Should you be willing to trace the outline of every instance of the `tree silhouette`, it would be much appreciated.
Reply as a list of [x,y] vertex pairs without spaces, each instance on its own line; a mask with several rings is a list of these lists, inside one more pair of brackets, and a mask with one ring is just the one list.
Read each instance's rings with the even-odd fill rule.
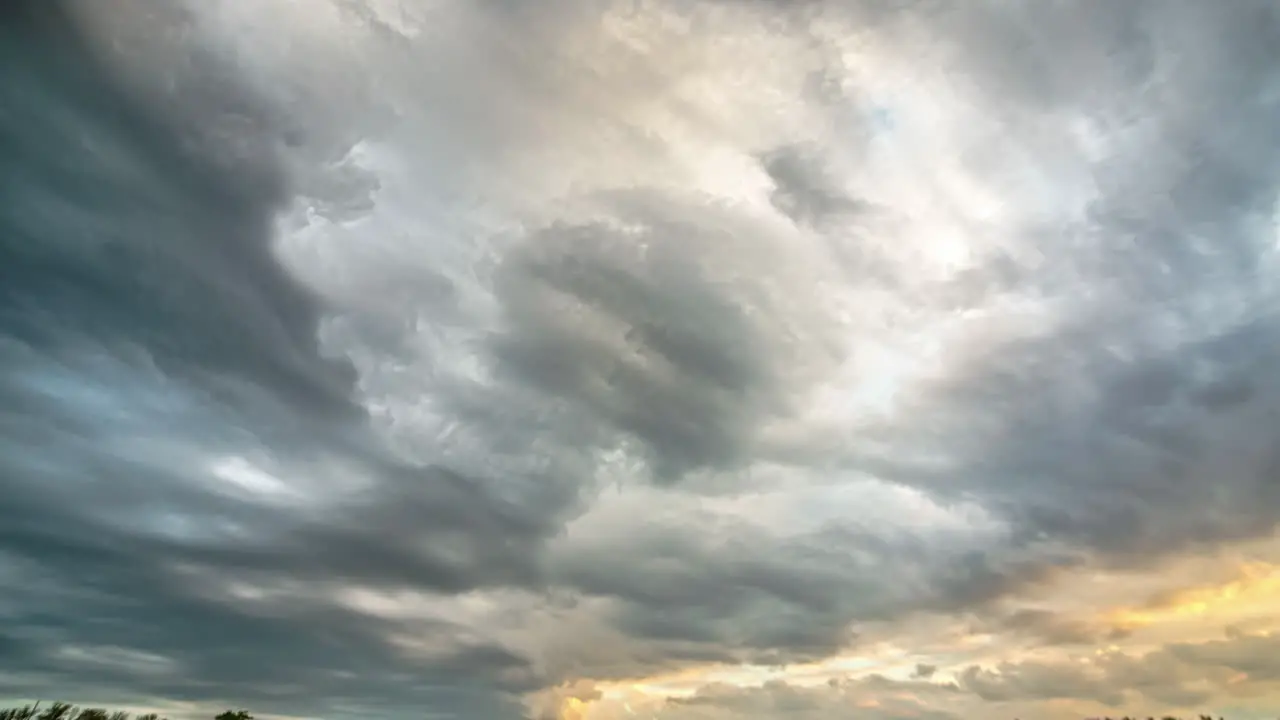
[[18,708],[11,708],[0,711],[0,720],[30,720],[35,717],[38,704],[35,706],[26,706]]
[[76,708],[69,703],[56,702],[38,716],[38,720],[69,720],[72,718]]
[[[132,718],[129,713],[121,711],[111,711],[101,708],[79,708],[69,703],[56,702],[41,710],[41,702],[34,705],[4,709],[0,709],[0,720],[167,720],[156,713],[145,713]],[[254,720],[253,716],[245,710],[228,710],[216,716],[214,720]]]
[[[41,702],[34,705],[4,709],[0,709],[0,720],[131,720],[131,714],[123,711],[110,711],[100,708],[78,708],[72,704],[60,702],[51,704],[41,712],[40,708]],[[217,720],[253,720],[253,716],[244,711],[225,712],[217,716]],[[133,720],[168,720],[155,713],[147,713],[136,716]]]

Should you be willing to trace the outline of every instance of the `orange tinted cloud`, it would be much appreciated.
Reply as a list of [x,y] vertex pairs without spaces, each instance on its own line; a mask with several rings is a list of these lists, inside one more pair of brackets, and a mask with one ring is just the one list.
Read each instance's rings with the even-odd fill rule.
[[1264,563],[1245,563],[1241,567],[1237,578],[1224,584],[1187,588],[1158,595],[1143,605],[1118,609],[1108,614],[1108,618],[1117,628],[1132,629],[1163,623],[1203,617],[1227,620],[1271,611],[1280,604],[1280,566]]

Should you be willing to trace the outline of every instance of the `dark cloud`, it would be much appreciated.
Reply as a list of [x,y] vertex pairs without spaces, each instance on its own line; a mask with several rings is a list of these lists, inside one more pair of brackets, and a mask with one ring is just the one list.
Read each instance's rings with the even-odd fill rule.
[[[555,580],[590,597],[605,597],[616,603],[609,620],[641,648],[655,650],[661,656],[708,662],[784,665],[811,662],[858,645],[862,632],[916,613],[948,613],[985,607],[1008,595],[1050,580],[1059,569],[1033,553],[1020,560],[1012,555],[982,551],[969,539],[945,541],[850,527],[830,527],[784,540],[763,535],[757,528],[698,513],[675,514],[668,510],[667,517],[652,517],[614,538],[555,553],[547,568]],[[1030,617],[1005,620],[1019,629],[1067,643],[1072,632],[1083,632],[1064,619],[1034,627]],[[641,672],[634,657],[608,669],[597,667],[597,677],[629,677]],[[608,561],[625,555],[625,564]],[[620,647],[618,654],[636,651]]]
[[1113,629],[1066,616],[1048,610],[1029,608],[1022,608],[1003,615],[993,621],[993,629],[1023,635],[1042,645],[1089,645],[1096,644],[1108,639],[1114,639]]
[[775,186],[770,200],[779,211],[798,222],[822,226],[841,216],[853,216],[870,209],[840,189],[821,165],[818,149],[792,146],[778,149],[764,156],[761,163]]
[[[112,73],[111,42],[84,34],[78,15],[59,2],[18,2],[3,9],[4,202],[0,204],[0,440],[0,557],[18,573],[3,575],[4,666],[33,674],[48,690],[255,704],[263,710],[329,712],[331,701],[389,716],[415,708],[496,718],[518,711],[495,687],[528,664],[501,647],[450,642],[431,663],[407,662],[390,643],[401,629],[340,606],[315,588],[335,582],[459,590],[497,582],[534,583],[533,544],[555,529],[490,495],[479,482],[443,467],[406,464],[378,446],[367,434],[350,364],[322,354],[317,338],[322,305],[281,267],[272,244],[273,222],[291,196],[291,177],[281,153],[289,134],[272,103],[257,96],[213,55],[173,68],[169,96]],[[306,505],[329,490],[324,481],[280,503],[269,487],[237,487],[216,464],[252,456],[262,477],[363,479],[363,489],[340,507],[317,512]],[[267,607],[230,592],[255,578],[295,588]],[[23,680],[5,694],[35,690]]]
[[[132,349],[175,378],[202,384],[212,377],[254,384],[309,412],[356,412],[348,396],[352,371],[319,355],[316,339],[317,303],[275,262],[269,242],[273,215],[287,199],[287,177],[271,159],[279,133],[245,88],[236,86],[211,59],[177,85],[187,93],[170,101],[200,119],[168,116],[100,70],[84,69],[106,64],[73,29],[58,30],[60,7],[18,3],[8,12],[14,32],[23,38],[6,49],[15,70],[5,85],[11,141],[4,238],[5,336],[34,353],[57,357],[95,345]],[[60,37],[47,47],[36,38]]]
[[[6,654],[5,663],[38,677],[39,686],[61,693],[104,700],[103,693],[136,701],[152,698],[244,704],[275,712],[335,712],[335,705],[353,708],[340,714],[354,716],[373,711],[390,716],[428,706],[448,717],[468,717],[485,707],[501,716],[502,702],[476,675],[521,666],[523,661],[498,648],[455,644],[442,659],[416,670],[386,642],[402,628],[338,606],[322,593],[305,586],[264,598],[232,592],[237,584],[253,586],[256,575],[239,569],[210,577],[168,574],[135,555],[101,550],[79,563],[65,558],[39,557],[6,593],[22,608],[5,616],[18,641]],[[34,688],[19,676],[3,692],[22,695]]]
[[[723,278],[710,275],[720,264],[705,255],[712,248],[750,243],[749,228],[739,218],[707,208],[685,207],[669,199],[637,194],[613,199],[610,222],[554,226],[533,234],[502,265],[497,290],[508,320],[508,330],[495,339],[493,352],[500,374],[532,387],[549,403],[572,403],[591,425],[620,432],[643,443],[659,481],[674,482],[687,471],[708,467],[737,467],[753,456],[754,432],[761,418],[781,408],[782,357],[771,344],[770,327],[758,318],[772,309],[744,304],[749,298],[732,292]],[[615,441],[607,435],[597,442]]]

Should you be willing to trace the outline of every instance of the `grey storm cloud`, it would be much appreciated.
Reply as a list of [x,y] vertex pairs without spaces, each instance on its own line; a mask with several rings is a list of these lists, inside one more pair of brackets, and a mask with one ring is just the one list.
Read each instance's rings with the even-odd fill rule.
[[[1272,3],[1131,2],[1086,4],[674,2],[662,11],[690,17],[679,51],[614,55],[626,93],[567,58],[595,38],[606,3],[476,3],[457,10],[461,30],[416,47],[410,8],[392,19],[367,3],[333,2],[333,17],[364,19],[329,36],[336,60],[298,72],[293,85],[239,63],[226,47],[200,45],[195,4],[130,4],[110,23],[73,2],[7,2],[0,30],[0,154],[0,662],[23,673],[0,690],[76,685],[82,693],[252,703],[263,710],[391,716],[425,708],[445,717],[519,717],[515,695],[562,681],[575,662],[509,634],[424,610],[410,620],[343,601],[343,589],[428,594],[441,603],[507,592],[547,600],[557,594],[616,633],[617,655],[593,671],[618,678],[702,661],[782,664],[823,658],[856,640],[860,626],[920,612],[975,612],[1085,560],[1134,566],[1189,547],[1265,535],[1280,521],[1275,253],[1280,131],[1280,20]],[[897,122],[869,88],[844,87],[823,23],[875,33],[907,55],[926,46],[995,130],[957,153],[965,169],[1009,191],[1011,241],[942,280],[901,251],[918,206],[894,207],[885,179],[849,183]],[[697,175],[762,188],[760,208],[646,185],[595,154],[557,158],[563,137],[672,160],[726,127],[672,88],[730,13],[748,13],[820,58],[793,89],[839,130],[765,131],[768,113],[741,110],[742,164]],[[805,403],[840,412],[833,376],[901,324],[931,313],[977,337],[893,396],[898,410],[818,431]],[[959,685],[978,695],[1117,699],[1119,663],[1093,674],[1033,666],[971,671]],[[1062,645],[1098,640],[1098,630],[1027,610],[990,624]],[[1046,175],[1086,186],[1081,210],[1057,213],[1036,192],[1012,193]],[[1235,650],[1257,638],[1168,650],[1168,657],[1260,672]],[[549,209],[537,179],[583,166],[605,178]],[[674,109],[694,140],[672,148],[641,127],[655,104]],[[747,518],[706,510],[766,491],[807,500],[789,515],[760,500]],[[759,691],[770,711],[814,710],[810,696],[782,685]],[[855,488],[854,517],[828,512],[843,485]],[[913,346],[877,372],[928,360],[928,348]],[[616,492],[637,505],[591,525]],[[327,244],[291,245],[300,229],[328,228]],[[534,162],[498,161],[527,147],[547,148]],[[1074,133],[1114,139],[1093,156]],[[422,657],[405,650],[409,633],[432,638]],[[874,369],[852,381],[858,390],[887,383]],[[857,302],[830,301],[833,285],[858,291]],[[685,711],[737,701],[696,696]],[[957,526],[924,528],[927,512]],[[445,119],[418,127],[426,107]]]
[[[505,261],[497,290],[512,329],[495,340],[494,354],[500,372],[538,389],[548,397],[578,404],[586,416],[606,423],[645,443],[659,478],[675,481],[684,471],[704,466],[733,466],[752,456],[751,435],[760,418],[779,406],[783,368],[764,317],[771,308],[747,305],[724,293],[690,248],[732,247],[747,229],[741,222],[727,225],[714,213],[652,198],[627,198],[617,219],[629,225],[625,233],[602,224],[547,228],[527,239],[524,252]],[[579,310],[565,313],[566,302]]]
[[[211,57],[180,74],[181,114],[114,78],[66,7],[59,3],[8,3],[4,12],[4,161],[0,243],[0,406],[0,545],[5,667],[24,669],[49,688],[114,688],[145,696],[200,700],[243,698],[287,710],[315,700],[316,686],[357,709],[390,702],[389,713],[413,704],[499,716],[505,703],[474,671],[523,665],[503,650],[464,647],[425,673],[407,674],[386,641],[392,629],[314,597],[293,597],[268,610],[209,593],[182,570],[230,582],[257,574],[294,579],[346,577],[455,590],[496,582],[529,582],[534,571],[527,544],[548,531],[446,468],[408,465],[360,439],[364,412],[352,396],[355,374],[347,361],[322,355],[316,338],[322,304],[286,273],[271,251],[272,221],[291,194],[286,166],[271,159],[287,128],[271,125],[271,108]],[[281,465],[322,454],[370,477],[371,491],[321,516],[261,504],[229,492],[202,460],[209,448],[273,455]],[[85,660],[115,648],[156,659],[152,670],[135,672],[127,662]],[[211,130],[221,111],[245,126],[229,139]],[[437,540],[447,535],[461,538],[447,554]],[[224,142],[261,143],[241,153]],[[21,684],[5,686],[6,694],[30,692]]]

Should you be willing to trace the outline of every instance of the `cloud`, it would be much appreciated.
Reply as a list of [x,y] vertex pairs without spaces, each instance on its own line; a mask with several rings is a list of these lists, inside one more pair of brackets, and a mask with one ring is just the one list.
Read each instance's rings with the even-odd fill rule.
[[584,717],[582,708],[589,703],[601,699],[602,693],[589,681],[580,680],[576,682],[558,687],[542,694],[533,701],[531,710],[533,720],[555,720],[579,718]]
[[[659,477],[675,479],[686,468],[739,465],[753,454],[753,436],[762,415],[781,402],[779,389],[785,356],[768,344],[777,334],[778,320],[768,327],[772,306],[742,306],[725,293],[733,265],[713,254],[739,242],[749,252],[761,243],[745,236],[751,228],[735,217],[720,218],[705,208],[682,209],[663,199],[626,197],[619,203],[639,206],[608,218],[626,228],[620,231],[602,224],[556,227],[536,233],[525,242],[528,249],[504,260],[497,291],[511,329],[495,341],[497,372],[532,386],[546,402],[571,402],[586,417],[609,425],[644,444]],[[646,217],[656,205],[664,215]]]
[[906,681],[896,681],[876,676],[865,680],[853,681],[833,681],[830,685],[819,687],[796,686],[780,681],[771,681],[757,687],[706,686],[690,698],[673,700],[656,716],[668,720],[700,718],[764,718],[779,717],[814,718],[829,717],[835,714],[872,720],[917,718],[921,720],[943,720],[958,716],[944,710],[929,707],[928,702],[942,699],[955,692],[954,686]]
[[[708,683],[699,687],[693,694],[670,697],[656,711],[656,718],[671,719],[799,717],[933,718],[966,717],[978,711],[1014,715],[1038,713],[1051,717],[1174,711],[1211,713],[1229,698],[1246,698],[1262,692],[1274,678],[1262,671],[1272,635],[1262,634],[1198,643],[1171,644],[1146,652],[1103,651],[1087,656],[1046,660],[1026,660],[934,670],[906,680],[871,674],[853,678],[834,677],[823,683],[770,680],[757,684]],[[626,716],[606,700],[594,706],[592,717],[609,718]],[[1243,675],[1235,658],[1246,658],[1253,672]]]
[[1123,628],[1110,628],[1102,625],[1071,617],[1066,617],[1052,611],[1034,608],[1021,608],[1008,613],[997,619],[995,623],[999,630],[1028,636],[1038,643],[1049,645],[1094,645],[1110,640],[1115,640],[1124,637],[1125,632]]
[[1105,682],[1086,669],[1060,665],[1045,666],[1033,663],[1022,663],[1014,669],[984,670],[974,666],[966,670],[959,679],[962,687],[987,701],[1002,702],[1013,700],[1044,700],[1062,698],[1090,700],[1111,706],[1118,706],[1124,702],[1122,691],[1107,686]]
[[[276,159],[287,128],[273,124],[273,109],[213,56],[173,70],[175,93],[162,103],[113,73],[99,42],[83,39],[70,11],[55,3],[18,3],[5,10],[11,75],[4,85],[11,146],[4,182],[14,191],[2,212],[4,305],[0,313],[0,394],[4,399],[0,550],[6,560],[4,625],[19,629],[5,644],[8,665],[36,673],[41,685],[130,689],[144,695],[201,700],[241,697],[280,707],[309,702],[317,685],[330,687],[329,700],[391,698],[395,711],[421,692],[423,675],[408,675],[388,642],[391,629],[361,614],[341,610],[313,586],[323,580],[458,590],[494,582],[527,582],[535,572],[527,544],[552,528],[506,508],[456,471],[404,461],[369,437],[349,362],[322,352],[318,335],[324,303],[285,271],[271,246],[274,222],[292,194],[287,163]],[[444,686],[419,703],[501,709],[505,700],[490,693],[503,672],[524,662],[497,649],[469,648],[460,639],[437,667],[423,670]],[[276,598],[238,596],[231,589],[258,579],[284,588]],[[468,690],[469,678],[492,671],[486,689]],[[382,671],[348,677],[356,662]]]
[[1274,664],[1266,653],[1276,640],[1273,634],[1262,633],[1206,642],[1171,644],[1143,654],[1109,651],[1078,662],[1062,661],[1004,663],[995,668],[967,667],[958,677],[959,688],[991,701],[1072,699],[1093,701],[1111,707],[1134,706],[1135,699],[1172,708],[1204,708],[1216,696],[1250,693],[1249,684],[1267,685],[1276,679]]
[[[1272,512],[1247,510],[1272,507],[1269,457],[1252,425],[1271,405],[1267,383],[1246,369],[1270,352],[1270,322],[1258,303],[1270,292],[1267,271],[1275,184],[1270,163],[1242,150],[1266,145],[1274,106],[1265,89],[1272,83],[1261,59],[1275,20],[1258,7],[1241,8],[1239,15],[1204,18],[1188,6],[1154,10],[1148,37],[1125,52],[1147,54],[1153,106],[1133,108],[1153,124],[1132,134],[1133,142],[1110,144],[1087,215],[1053,230],[1038,247],[1051,261],[1026,282],[1051,296],[1074,287],[1094,287],[1099,303],[1075,302],[1057,329],[1011,341],[979,363],[974,373],[955,377],[943,397],[986,403],[987,424],[955,419],[974,428],[942,436],[972,451],[957,463],[984,469],[980,481],[952,473],[935,481],[937,487],[989,494],[1027,526],[1030,537],[1045,532],[1133,561],[1192,543],[1263,533],[1275,524]],[[1002,107],[1024,107],[1011,87],[1052,89],[1060,85],[993,75],[989,92],[1005,92]],[[1195,36],[1211,59],[1201,75],[1182,64],[1173,38]],[[1201,479],[1211,472],[1230,479],[1232,490],[1213,500]],[[1063,77],[1064,91],[1052,101],[1079,106],[1081,91]],[[1102,41],[1106,34],[1081,38],[1069,31],[1055,37],[1083,48]],[[1168,163],[1166,171],[1110,171],[1111,167],[1148,167],[1145,163]],[[1228,71],[1239,80],[1224,86],[1207,78]],[[1056,242],[1078,243],[1077,250],[1061,255],[1052,249]],[[996,55],[1006,48],[1000,41],[973,46]],[[1030,73],[1033,63],[1001,65],[1009,72]],[[1041,98],[1026,107],[1032,113],[1052,98]],[[924,406],[945,413],[947,405],[937,400]],[[1016,25],[997,24],[999,38]],[[1098,121],[1112,110],[1096,107]]]
[[[782,666],[821,661],[916,617],[958,616],[988,634],[1068,647],[1124,639],[1062,608],[1009,602],[1078,568],[1147,569],[1175,554],[1266,536],[1276,525],[1275,240],[1278,19],[1267,3],[1136,2],[1104,7],[805,2],[630,3],[380,2],[166,2],[102,11],[91,3],[11,3],[5,10],[5,204],[0,209],[0,619],[0,648],[30,683],[196,701],[257,700],[265,709],[389,715],[417,708],[460,717],[551,716],[610,699],[594,686],[710,664]],[[870,717],[949,717],[913,694],[964,692],[996,702],[1074,698],[1114,705],[1134,691],[1165,704],[1193,704],[1228,687],[1181,679],[1195,663],[1254,676],[1265,636],[1067,665],[1041,658],[976,666],[945,686],[947,663],[911,657],[917,679],[827,688],[835,699],[783,682],[745,691],[722,686],[663,709],[673,717],[830,712],[865,691],[880,698]]]
[[1170,647],[1168,651],[1170,655],[1186,663],[1195,665],[1224,667],[1247,674],[1250,680],[1258,682],[1274,681],[1280,678],[1280,666],[1272,653],[1280,638],[1273,632],[1253,635],[1237,635],[1221,641],[1198,644],[1181,644]]
[[818,149],[788,146],[767,153],[762,159],[762,165],[775,187],[769,198],[776,209],[799,223],[821,225],[841,216],[852,216],[868,210],[855,198],[841,190],[823,166]]

